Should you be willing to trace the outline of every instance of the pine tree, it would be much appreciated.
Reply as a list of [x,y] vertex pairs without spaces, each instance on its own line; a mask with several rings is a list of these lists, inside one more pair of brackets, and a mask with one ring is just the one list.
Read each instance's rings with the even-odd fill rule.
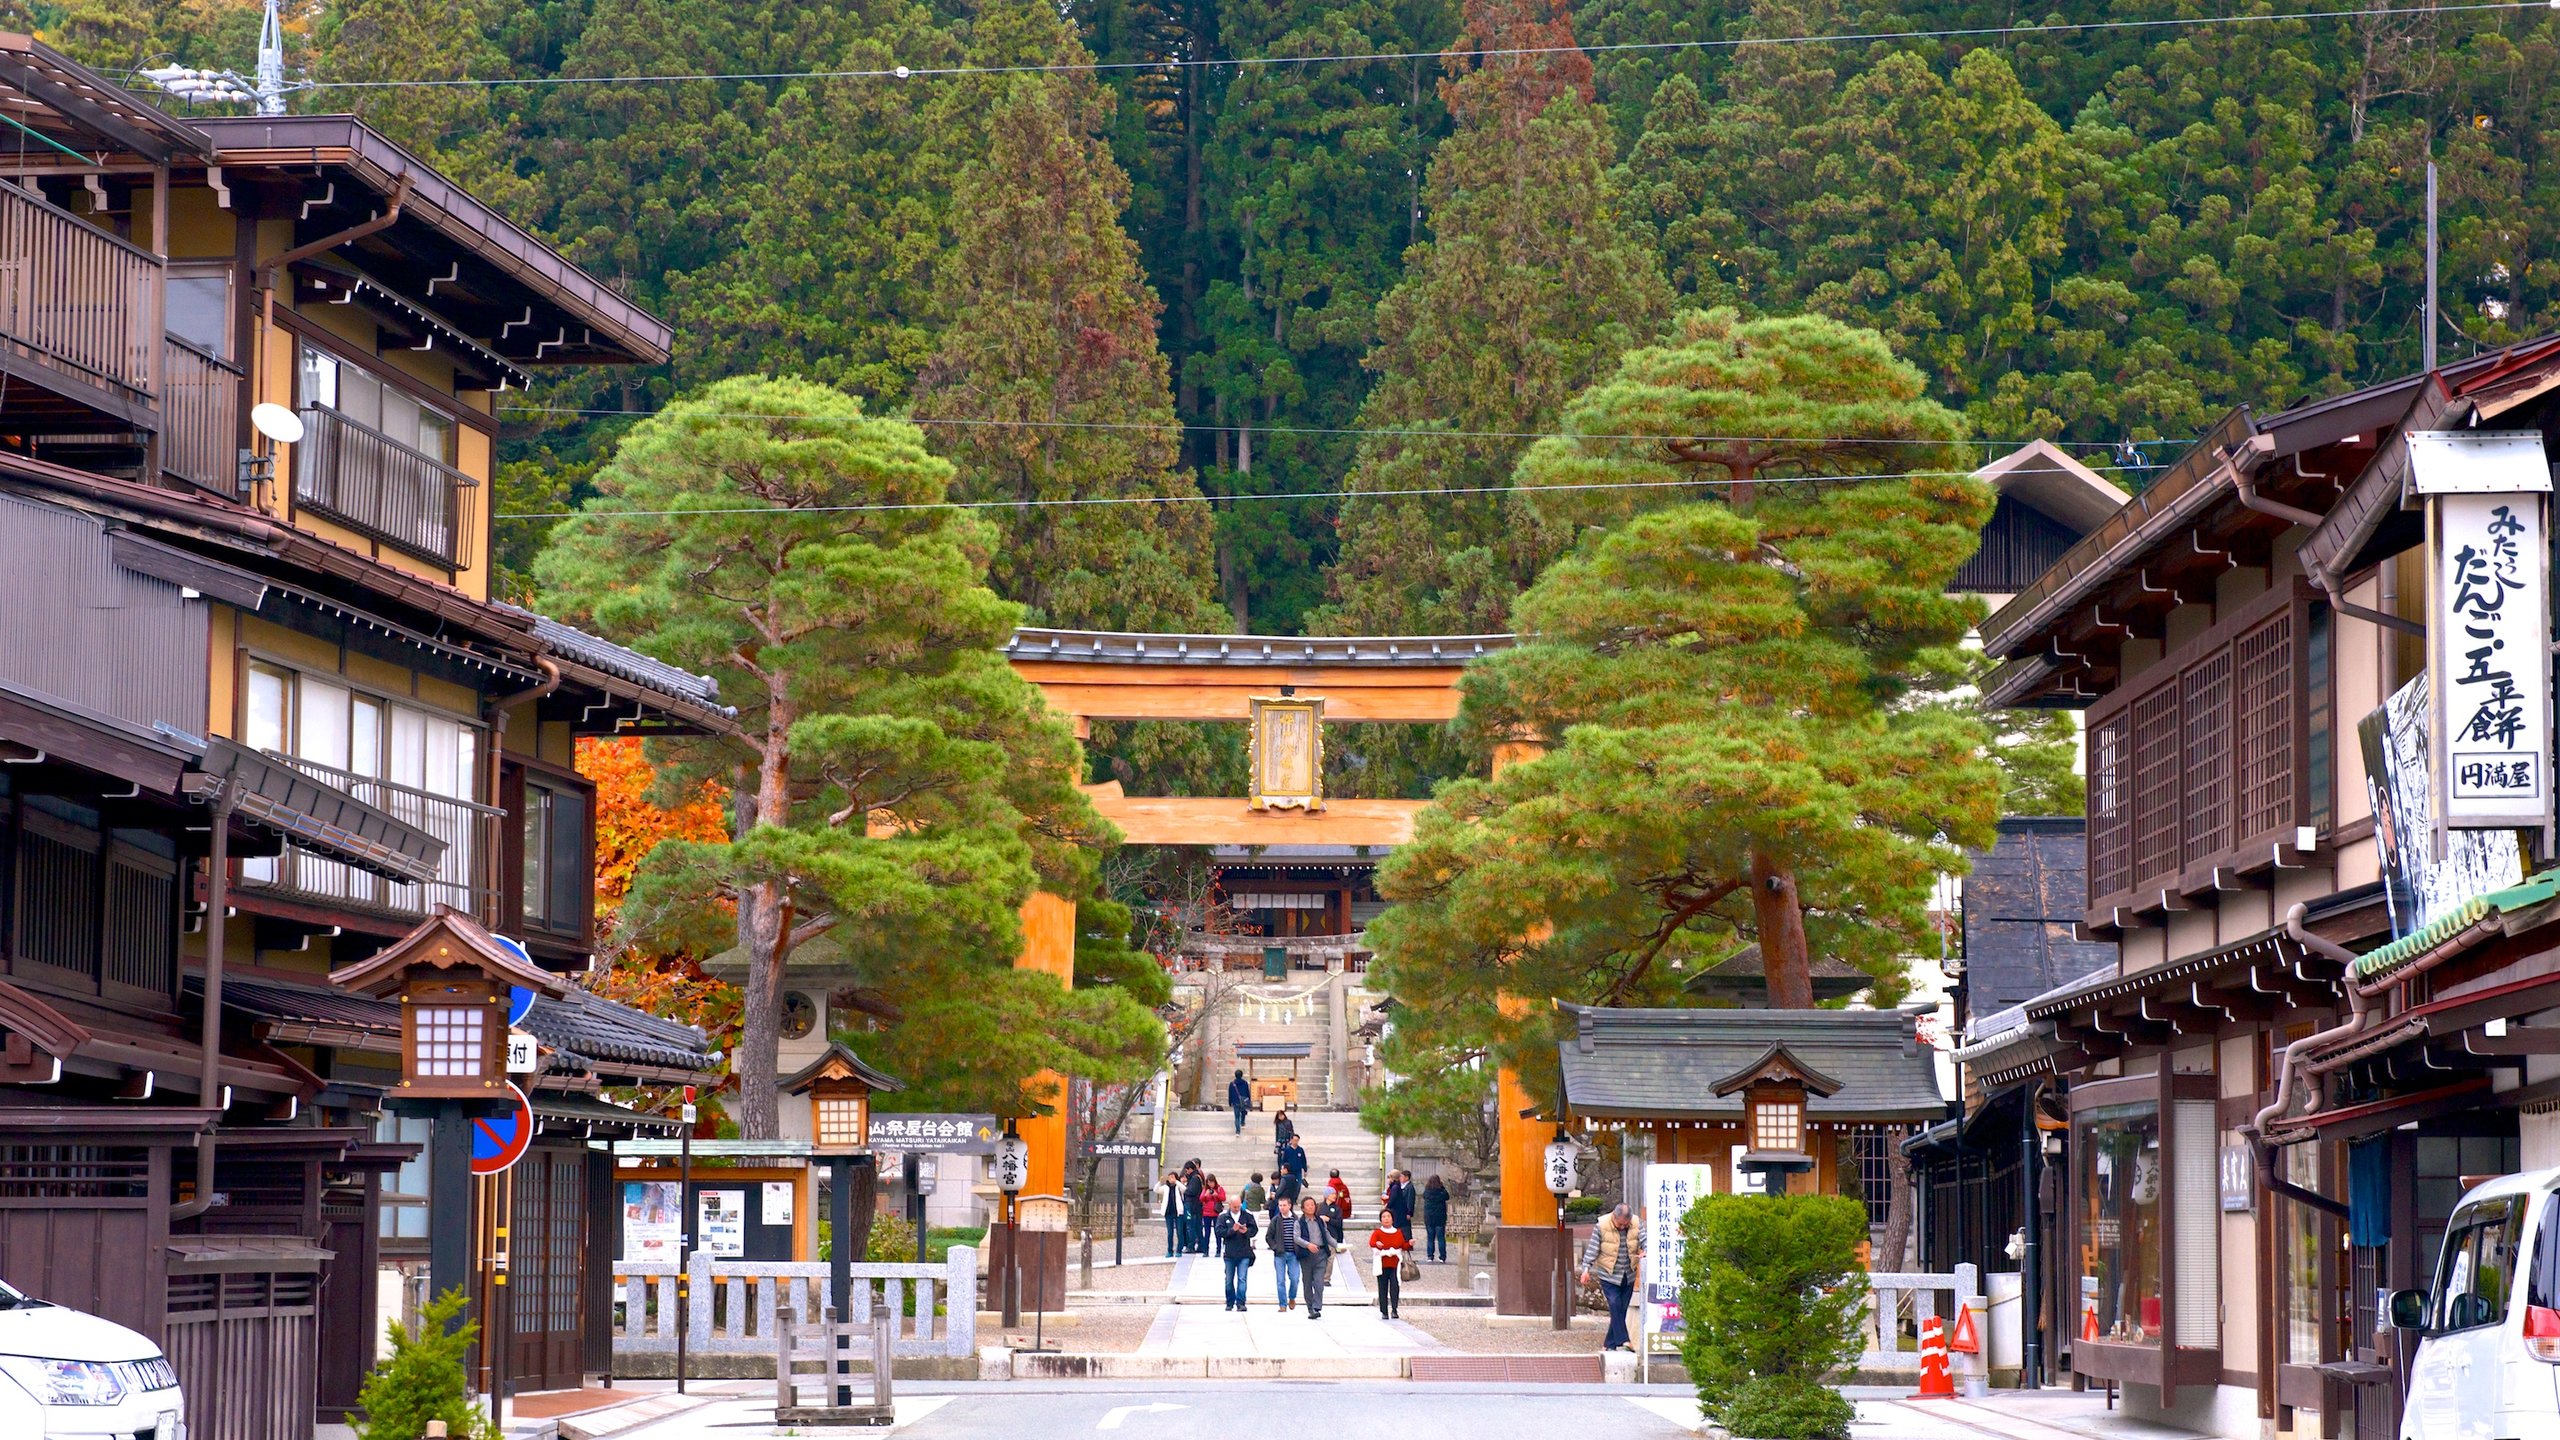
[[1446,633],[1503,629],[1512,597],[1540,557],[1516,554],[1507,543],[1498,496],[1396,495],[1415,488],[1500,490],[1528,434],[1547,429],[1572,393],[1607,371],[1622,350],[1652,333],[1668,306],[1668,293],[1650,251],[1629,238],[1605,177],[1612,147],[1590,99],[1589,60],[1571,46],[1570,20],[1554,0],[1470,0],[1441,91],[1457,130],[1435,151],[1424,193],[1431,237],[1408,252],[1404,278],[1378,305],[1376,343],[1365,362],[1378,378],[1361,415],[1365,435],[1344,488],[1341,559],[1331,576],[1334,602],[1317,622],[1337,633]]
[[365,1418],[354,1427],[359,1440],[422,1440],[429,1422],[441,1421],[452,1440],[495,1440],[486,1415],[469,1391],[465,1367],[480,1330],[478,1322],[461,1320],[467,1301],[462,1291],[457,1288],[427,1302],[414,1329],[395,1320],[387,1324],[391,1353],[368,1374],[359,1392],[358,1407]]
[[546,600],[663,660],[716,676],[740,715],[736,739],[668,745],[672,784],[724,771],[736,814],[726,841],[662,840],[640,871],[622,911],[656,944],[708,954],[733,937],[746,963],[736,1119],[751,1139],[777,1134],[776,1053],[784,978],[793,959],[821,946],[857,971],[892,1023],[864,1041],[867,1055],[909,1083],[908,1099],[955,1109],[1024,1113],[1023,1083],[1042,1069],[1123,1081],[1159,1063],[1161,1029],[1145,1007],[1108,982],[1066,991],[1052,977],[1011,968],[1020,943],[1017,908],[1036,886],[1077,899],[1095,893],[1098,857],[1113,835],[1076,788],[1081,760],[1070,729],[995,652],[1021,614],[983,585],[995,532],[971,514],[944,506],[951,470],[907,423],[868,416],[857,399],[809,382],[735,378],[675,404],[635,429],[596,478],[597,499],[559,530],[537,566]]
[[[1581,473],[1622,483],[1693,478],[1721,496],[1648,510],[1578,545],[1518,601],[1517,624],[1536,640],[1469,668],[1461,724],[1483,737],[1538,735],[1553,748],[1490,779],[1448,781],[1378,877],[1393,906],[1370,927],[1381,981],[1403,1007],[1383,1060],[1397,1074],[1432,1076],[1488,1054],[1542,1086],[1553,1076],[1551,1015],[1502,1013],[1498,993],[1611,1005],[1681,1004],[1678,969],[1759,944],[1774,1005],[1810,1006],[1809,956],[1836,956],[1868,969],[1888,997],[1898,987],[1898,956],[1920,943],[1935,880],[1964,869],[1962,846],[1988,844],[2001,796],[1983,725],[1959,707],[1911,702],[1946,682],[1979,603],[1943,593],[1991,510],[1987,488],[1950,469],[1960,420],[1923,396],[1924,378],[1873,334],[1814,317],[1748,322],[1717,312],[1683,315],[1670,342],[1638,351],[1575,409],[1645,441],[1593,440]],[[1846,433],[1912,439],[1910,446],[1833,446],[1816,437]],[[1796,436],[1746,450],[1716,436]]]
[[[936,304],[945,328],[918,381],[916,412],[937,451],[955,462],[958,497],[1010,503],[996,514],[1004,533],[990,578],[999,592],[1024,605],[1036,623],[1095,628],[1195,631],[1223,628],[1213,603],[1210,522],[1193,478],[1180,468],[1166,361],[1156,339],[1157,299],[1139,271],[1134,247],[1119,222],[1129,183],[1097,137],[1111,99],[1086,73],[1006,75],[987,88],[984,149],[961,165],[953,190],[953,249],[941,264]],[[1055,31],[1044,47],[1072,63],[1085,54],[1064,27],[1026,6],[1019,23]],[[1093,504],[1145,496],[1173,499],[1171,504]]]

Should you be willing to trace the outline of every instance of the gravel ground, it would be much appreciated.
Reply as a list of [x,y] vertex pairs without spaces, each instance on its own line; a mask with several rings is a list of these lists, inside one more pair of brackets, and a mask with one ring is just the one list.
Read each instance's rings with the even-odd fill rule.
[[1455,1350],[1479,1354],[1548,1354],[1597,1353],[1606,1328],[1606,1316],[1576,1315],[1569,1331],[1557,1332],[1545,1321],[1497,1320],[1489,1309],[1413,1304],[1402,1306],[1399,1318]]
[[1071,1260],[1068,1269],[1070,1288],[1076,1290],[1090,1289],[1098,1293],[1161,1293],[1170,1285],[1174,1267],[1173,1261],[1161,1261],[1143,1264],[1133,1263],[1121,1267],[1099,1266],[1092,1273],[1092,1283],[1089,1288],[1081,1283],[1076,1265]]
[[[1099,1305],[1063,1314],[1051,1313],[1044,1318],[1043,1337],[1049,1346],[1077,1353],[1130,1353],[1136,1351],[1156,1318],[1158,1307],[1135,1305]],[[1034,1334],[1034,1316],[1026,1310],[1020,1327],[1008,1330],[993,1324],[992,1316],[981,1320],[983,1343],[1028,1346]]]

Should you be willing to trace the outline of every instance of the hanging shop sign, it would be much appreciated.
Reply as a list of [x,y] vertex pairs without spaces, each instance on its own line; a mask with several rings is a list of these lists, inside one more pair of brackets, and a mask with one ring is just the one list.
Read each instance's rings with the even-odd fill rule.
[[2428,641],[2434,702],[2431,728],[2440,828],[2451,830],[2548,826],[2552,812],[2549,544],[2547,529],[2548,466],[2538,432],[2412,432],[2408,438],[2413,486],[2427,500],[2430,547]]

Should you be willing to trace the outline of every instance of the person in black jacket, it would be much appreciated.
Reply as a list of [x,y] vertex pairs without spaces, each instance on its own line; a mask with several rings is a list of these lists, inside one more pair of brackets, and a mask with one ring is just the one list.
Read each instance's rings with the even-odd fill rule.
[[1300,1274],[1298,1243],[1298,1220],[1293,1206],[1281,1205],[1275,1209],[1266,1231],[1266,1241],[1274,1257],[1275,1287],[1280,1311],[1286,1313],[1293,1309],[1298,1297]]
[[1228,1087],[1228,1102],[1234,1118],[1235,1133],[1241,1134],[1245,1127],[1247,1115],[1251,1106],[1251,1088],[1242,1070],[1237,1068]]
[[1186,1161],[1183,1180],[1184,1212],[1185,1219],[1183,1248],[1186,1253],[1207,1254],[1208,1218],[1203,1215],[1201,1206],[1205,1185],[1205,1179],[1198,1160]]
[[1227,1210],[1217,1223],[1225,1269],[1225,1296],[1227,1310],[1241,1312],[1247,1309],[1247,1284],[1254,1253],[1254,1241],[1257,1231],[1256,1221],[1238,1198],[1230,1201]]
[[1426,1182],[1421,1195],[1421,1212],[1425,1238],[1425,1255],[1430,1261],[1443,1262],[1447,1261],[1447,1235],[1449,1219],[1449,1191],[1439,1175],[1435,1174]]

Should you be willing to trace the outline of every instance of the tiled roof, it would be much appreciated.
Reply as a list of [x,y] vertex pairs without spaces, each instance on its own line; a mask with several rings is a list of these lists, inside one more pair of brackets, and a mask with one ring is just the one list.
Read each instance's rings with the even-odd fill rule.
[[545,1045],[586,1059],[697,1071],[709,1071],[717,1063],[698,1029],[574,988],[563,997],[543,997],[532,1007],[523,1025]]
[[2352,978],[2360,984],[2373,984],[2412,961],[2461,938],[2465,932],[2484,925],[2510,934],[2560,916],[2535,913],[2560,898],[2560,869],[2552,869],[2516,885],[2473,898],[2425,927],[2358,957],[2351,967]]
[[734,708],[721,705],[716,682],[710,677],[691,674],[679,668],[535,612],[499,602],[492,602],[496,609],[530,618],[536,638],[552,651],[580,663],[663,694],[727,714],[734,714]]
[[[224,986],[224,1008],[265,1019],[375,1033],[397,1040],[403,1026],[399,1004],[328,987],[228,977]],[[204,984],[200,976],[190,976],[186,984],[190,994],[200,995]]]
[[1514,646],[1517,637],[1509,634],[1359,637],[1298,637],[1079,631],[1023,627],[1003,647],[1009,659],[1168,665],[1229,665],[1314,664],[1369,667],[1429,667],[1465,663]]
[[1835,1094],[1807,1097],[1807,1114],[1815,1119],[1929,1122],[1946,1114],[1932,1053],[1916,1041],[1912,1016],[1899,1011],[1680,1009],[1608,1009],[1567,1005],[1560,1008],[1575,1021],[1576,1034],[1558,1045],[1564,1099],[1573,1113],[1597,1117],[1738,1119],[1744,1114],[1745,1096],[1712,1094],[1715,1083],[1755,1063],[1781,1042],[1801,1063],[1840,1083]]
[[581,1093],[536,1089],[527,1096],[528,1102],[544,1128],[572,1126],[605,1126],[672,1135],[680,1129],[680,1122],[667,1116],[649,1114]]
[[2002,820],[1995,847],[1971,854],[1972,870],[1963,883],[1964,980],[1971,1012],[1980,1015],[2019,1005],[2082,976],[2116,965],[2116,945],[2079,941],[2072,925],[2086,906],[2085,823],[2077,818],[2038,817]]

